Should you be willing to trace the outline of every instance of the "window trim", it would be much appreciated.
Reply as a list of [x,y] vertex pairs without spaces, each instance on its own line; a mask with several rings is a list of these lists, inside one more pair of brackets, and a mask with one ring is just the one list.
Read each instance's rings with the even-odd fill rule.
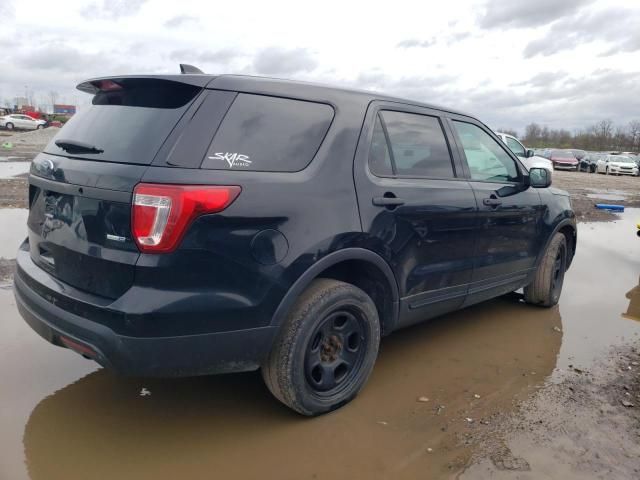
[[[496,183],[506,185],[518,185],[523,183],[525,174],[523,171],[523,166],[519,159],[497,135],[478,121],[469,117],[464,117],[456,115],[448,117],[451,131],[454,136],[459,156],[465,170],[466,179],[469,181],[483,183]],[[455,122],[471,124],[475,126],[483,131],[492,138],[505,153],[515,163],[518,174],[518,181],[513,181],[480,180],[472,178],[467,158],[460,138],[457,130],[454,124]]]
[[[428,113],[419,111],[409,111],[406,109],[395,107],[391,107],[383,104],[378,105],[374,113],[371,134],[368,139],[367,145],[366,167],[368,172],[376,178],[391,179],[435,180],[458,180],[462,179],[458,174],[452,146],[448,137],[448,133],[445,127],[445,122],[443,117],[433,112]],[[430,176],[408,175],[398,174],[390,138],[387,129],[386,123],[382,114],[383,111],[388,111],[412,115],[435,118],[440,126],[449,154],[453,177]],[[373,172],[370,167],[370,160],[369,156],[375,123],[377,118],[380,119],[388,149],[392,168],[392,175],[379,175]],[[420,108],[416,106],[416,110]]]

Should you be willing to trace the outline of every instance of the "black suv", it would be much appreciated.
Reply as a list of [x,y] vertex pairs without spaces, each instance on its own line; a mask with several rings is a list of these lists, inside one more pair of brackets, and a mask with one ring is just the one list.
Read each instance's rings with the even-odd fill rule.
[[406,326],[523,288],[526,302],[547,307],[556,304],[576,246],[576,222],[567,193],[549,187],[551,179],[546,169],[527,169],[484,124],[472,117],[443,108],[377,94],[274,79],[227,75],[186,74],[100,78],[81,83],[78,88],[93,95],[92,106],[72,118],[33,162],[29,178],[28,238],[18,251],[15,293],[21,316],[44,338],[124,374],[148,376],[185,376],[261,369],[267,386],[279,400],[304,416],[325,413],[350,401],[365,384],[376,359],[380,337]]

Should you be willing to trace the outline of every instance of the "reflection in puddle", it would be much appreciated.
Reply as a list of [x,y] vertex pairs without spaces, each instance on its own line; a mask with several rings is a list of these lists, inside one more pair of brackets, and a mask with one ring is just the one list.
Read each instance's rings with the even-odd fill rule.
[[626,312],[622,314],[626,318],[634,320],[640,321],[640,279],[639,284],[632,289],[628,293],[627,291],[626,297],[629,301],[629,303]]
[[[25,429],[24,444],[30,478],[55,479],[72,470],[79,479],[100,471],[106,478],[152,478],[201,477],[203,472],[216,472],[216,478],[308,478],[314,473],[319,477],[352,478],[411,477],[448,472],[448,465],[465,460],[464,451],[455,448],[455,433],[467,427],[464,417],[479,419],[498,410],[509,409],[514,397],[552,373],[562,338],[558,309],[543,310],[506,299],[490,302],[393,335],[385,341],[371,381],[356,401],[331,415],[314,419],[303,419],[271,399],[258,374],[249,374],[173,380],[146,380],[118,378],[105,371],[94,372],[43,400],[34,410]],[[148,397],[138,395],[143,386],[152,393]],[[437,457],[425,453],[428,447],[438,451]],[[416,402],[419,396],[428,396],[429,402]],[[445,405],[440,415],[436,415],[436,405]]]

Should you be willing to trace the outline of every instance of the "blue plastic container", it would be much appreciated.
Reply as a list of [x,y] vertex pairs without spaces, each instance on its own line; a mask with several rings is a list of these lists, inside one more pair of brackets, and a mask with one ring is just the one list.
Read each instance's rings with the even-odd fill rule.
[[616,211],[624,211],[624,207],[623,205],[605,204],[595,204],[596,208],[601,209]]

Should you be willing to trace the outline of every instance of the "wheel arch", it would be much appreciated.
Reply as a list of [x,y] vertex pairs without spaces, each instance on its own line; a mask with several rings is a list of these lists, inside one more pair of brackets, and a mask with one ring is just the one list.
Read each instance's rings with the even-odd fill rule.
[[537,259],[536,266],[541,262],[547,249],[549,244],[556,233],[562,233],[565,237],[567,242],[567,246],[569,250],[567,261],[567,269],[570,267],[577,247],[577,229],[574,221],[570,219],[564,219],[555,226],[550,235],[546,239],[544,247],[539,254]]
[[313,264],[295,281],[279,304],[273,316],[271,324],[275,326],[281,325],[295,301],[316,278],[330,278],[350,283],[365,291],[372,299],[376,305],[379,315],[381,331],[384,336],[394,330],[397,324],[399,311],[399,291],[395,277],[388,263],[379,255],[373,251],[362,248],[347,248],[329,254]]

